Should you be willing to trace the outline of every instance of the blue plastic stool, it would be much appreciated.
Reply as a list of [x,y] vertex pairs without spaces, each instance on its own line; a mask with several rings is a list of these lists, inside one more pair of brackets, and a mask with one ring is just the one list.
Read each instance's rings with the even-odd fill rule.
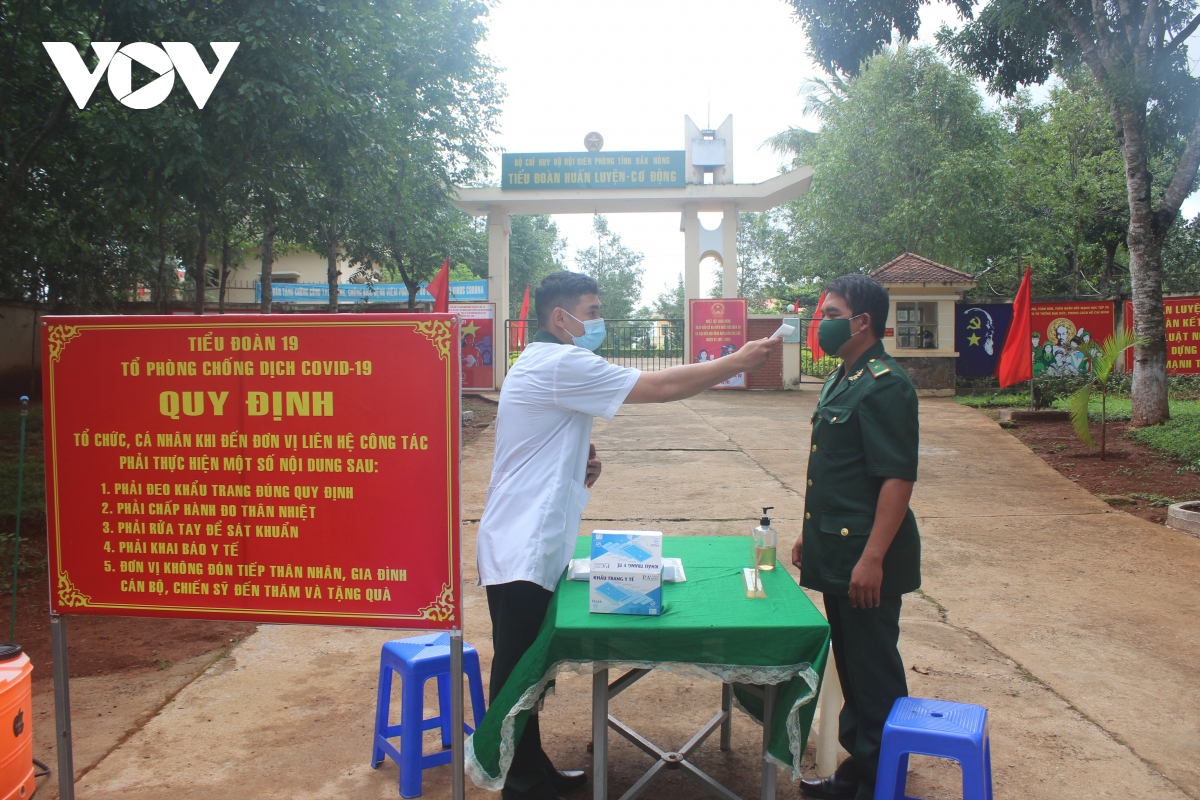
[[993,799],[988,718],[987,709],[981,706],[920,698],[903,697],[896,700],[884,726],[874,800],[912,800],[904,794],[909,753],[958,760],[962,771],[964,800],[989,800]]
[[[382,646],[373,749],[372,767],[377,769],[387,755],[399,765],[399,793],[406,799],[422,795],[422,769],[451,763],[450,749],[428,755],[423,754],[423,732],[440,727],[443,749],[451,746],[450,634],[440,633],[390,641]],[[478,654],[474,648],[463,643],[463,673],[467,676],[475,725],[481,722],[485,709]],[[393,672],[401,674],[402,720],[399,725],[388,725]],[[439,714],[433,717],[424,718],[424,686],[430,678],[437,678]],[[401,739],[399,750],[388,739],[397,736]],[[464,723],[465,734],[471,734],[474,728]]]

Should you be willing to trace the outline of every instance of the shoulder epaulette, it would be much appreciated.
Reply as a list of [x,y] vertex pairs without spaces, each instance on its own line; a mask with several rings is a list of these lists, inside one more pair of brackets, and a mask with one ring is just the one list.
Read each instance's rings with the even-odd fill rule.
[[867,368],[873,378],[879,378],[891,372],[890,368],[883,362],[877,359],[870,359],[867,364]]

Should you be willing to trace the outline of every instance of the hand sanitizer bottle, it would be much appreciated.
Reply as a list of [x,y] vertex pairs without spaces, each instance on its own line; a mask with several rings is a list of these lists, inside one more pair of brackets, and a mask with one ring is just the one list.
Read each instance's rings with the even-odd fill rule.
[[754,562],[756,567],[761,570],[773,570],[776,562],[776,535],[771,525],[770,520],[767,514],[774,507],[764,507],[759,526],[753,529],[754,552]]

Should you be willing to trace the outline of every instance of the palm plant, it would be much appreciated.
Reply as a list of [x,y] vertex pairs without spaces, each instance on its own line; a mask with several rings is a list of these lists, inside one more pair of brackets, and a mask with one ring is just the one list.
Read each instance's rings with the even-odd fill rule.
[[1100,449],[1101,460],[1106,460],[1106,403],[1110,380],[1116,365],[1127,349],[1145,344],[1145,340],[1136,338],[1132,331],[1121,329],[1103,343],[1098,354],[1093,357],[1089,381],[1068,398],[1068,410],[1074,430],[1079,439],[1090,448],[1096,447],[1089,430],[1089,406],[1093,392],[1099,392],[1101,400],[1100,422],[1101,426]]

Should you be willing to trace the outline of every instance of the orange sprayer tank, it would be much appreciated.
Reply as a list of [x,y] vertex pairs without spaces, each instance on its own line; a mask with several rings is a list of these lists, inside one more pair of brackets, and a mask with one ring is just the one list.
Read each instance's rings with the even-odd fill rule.
[[17,644],[0,644],[0,800],[21,800],[32,797],[35,789],[32,728],[31,685],[32,663]]

